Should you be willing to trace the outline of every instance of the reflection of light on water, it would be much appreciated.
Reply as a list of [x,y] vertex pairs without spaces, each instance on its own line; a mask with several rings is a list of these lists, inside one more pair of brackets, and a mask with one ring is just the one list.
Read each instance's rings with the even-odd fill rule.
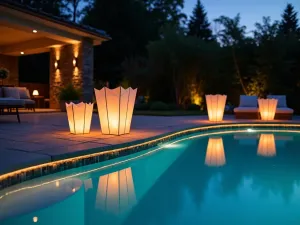
[[276,147],[274,134],[261,134],[260,136],[258,148],[257,154],[263,156],[267,157],[271,157],[276,156]]
[[118,215],[125,212],[129,209],[136,203],[136,199],[134,185],[131,168],[127,168],[122,170],[105,175],[100,177],[99,180],[96,201],[96,207],[101,209],[106,212]]
[[72,190],[73,194],[76,190],[74,187]]
[[93,188],[92,179],[90,178],[86,180],[84,180],[84,184],[85,190],[86,191]]
[[210,137],[209,139],[206,153],[205,164],[209,166],[221,166],[225,165],[226,162],[222,138]]
[[250,128],[249,129],[248,127],[247,132],[254,132],[254,130]]
[[36,217],[33,217],[33,221],[34,223],[38,222],[38,217],[34,216]]
[[56,181],[56,187],[59,187],[60,185],[59,181]]
[[182,146],[180,144],[172,143],[171,144],[167,144],[162,147],[167,148],[177,148]]

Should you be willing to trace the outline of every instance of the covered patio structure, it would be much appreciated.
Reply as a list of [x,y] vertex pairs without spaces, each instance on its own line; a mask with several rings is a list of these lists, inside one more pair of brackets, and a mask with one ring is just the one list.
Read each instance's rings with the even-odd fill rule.
[[49,52],[50,56],[49,69],[49,104],[50,108],[59,108],[58,93],[61,87],[71,83],[77,88],[81,88],[84,101],[91,101],[93,97],[93,46],[99,45],[104,41],[111,39],[104,31],[85,26],[79,25],[35,10],[7,0],[0,0],[0,67],[4,67],[10,71],[10,76],[5,82],[6,85],[10,85],[19,86],[19,65],[18,67],[19,56]]

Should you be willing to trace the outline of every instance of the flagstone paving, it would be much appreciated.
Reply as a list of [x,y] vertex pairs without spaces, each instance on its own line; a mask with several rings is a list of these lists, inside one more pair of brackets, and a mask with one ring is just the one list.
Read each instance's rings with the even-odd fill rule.
[[[49,162],[55,157],[61,155],[105,146],[109,146],[124,143],[156,136],[165,133],[184,129],[192,127],[210,124],[207,120],[207,116],[191,116],[169,117],[145,116],[134,116],[133,119],[130,134],[120,136],[106,135],[101,134],[99,119],[97,114],[93,115],[91,130],[90,134],[82,135],[74,135],[69,133],[68,121],[65,113],[41,113],[21,114],[21,124],[17,123],[15,116],[0,116],[0,175],[8,172],[28,166],[42,163]],[[234,120],[233,116],[225,116],[223,123],[246,122],[255,122],[244,120]],[[300,117],[294,117],[293,122],[300,123]]]

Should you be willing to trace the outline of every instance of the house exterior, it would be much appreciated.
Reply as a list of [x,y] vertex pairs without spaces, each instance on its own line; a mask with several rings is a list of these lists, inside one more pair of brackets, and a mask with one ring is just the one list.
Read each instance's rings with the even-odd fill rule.
[[95,29],[91,27],[79,25],[48,14],[42,13],[28,7],[14,3],[8,0],[0,0],[0,67],[6,67],[10,72],[10,76],[6,84],[19,86],[18,56],[50,52],[50,70],[49,72],[50,76],[49,85],[50,108],[59,108],[58,93],[61,87],[67,84],[71,83],[76,87],[81,88],[83,92],[83,101],[91,101],[93,98],[93,47],[111,39],[104,31]]

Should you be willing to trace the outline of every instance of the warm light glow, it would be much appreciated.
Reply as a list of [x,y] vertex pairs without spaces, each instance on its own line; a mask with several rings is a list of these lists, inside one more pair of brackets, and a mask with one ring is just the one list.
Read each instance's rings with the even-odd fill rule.
[[37,29],[36,31],[35,29],[31,32],[36,33],[37,33]]
[[260,136],[258,148],[257,154],[263,156],[267,157],[271,157],[276,156],[276,147],[274,134],[261,134]]
[[34,90],[32,94],[34,96],[38,96],[39,94],[38,90]]
[[76,134],[86,134],[90,132],[91,121],[92,117],[93,109],[93,103],[84,103],[82,102],[78,104],[70,103],[71,104],[66,103],[66,109],[69,123],[70,131],[71,133]]
[[136,198],[134,185],[131,168],[127,168],[122,170],[105,175],[100,177],[98,185],[96,201],[96,207],[102,210],[115,215],[119,215],[124,213],[133,207],[136,202]]
[[275,116],[277,104],[278,100],[276,99],[258,99],[259,110],[261,117],[262,120],[273,120]]
[[56,187],[59,187],[60,186],[60,182],[58,181],[56,181]]
[[34,223],[38,222],[38,217],[34,216],[36,217],[33,217],[33,221]]
[[250,128],[249,129],[248,127],[247,132],[254,132],[254,130]]
[[75,57],[73,60],[73,65],[74,67],[78,67],[77,63],[78,61],[77,57],[76,59]]
[[210,137],[208,143],[206,154],[205,163],[206,165],[216,167],[225,165],[226,162],[222,138],[212,137]]
[[24,55],[24,52],[22,51],[19,53],[22,55]]
[[130,88],[126,89],[119,87],[114,89],[110,89],[105,87],[100,90],[95,89],[95,93],[97,102],[98,112],[101,128],[103,134],[109,134],[120,135],[129,133],[130,129],[133,111],[137,90]]
[[219,122],[223,120],[224,111],[226,102],[227,95],[206,95],[206,99],[207,109],[208,113],[209,121],[215,122]]
[[74,188],[73,187],[72,192],[75,193],[76,189]]
[[59,67],[59,60],[56,60],[54,64],[56,70],[57,69],[58,71]]

